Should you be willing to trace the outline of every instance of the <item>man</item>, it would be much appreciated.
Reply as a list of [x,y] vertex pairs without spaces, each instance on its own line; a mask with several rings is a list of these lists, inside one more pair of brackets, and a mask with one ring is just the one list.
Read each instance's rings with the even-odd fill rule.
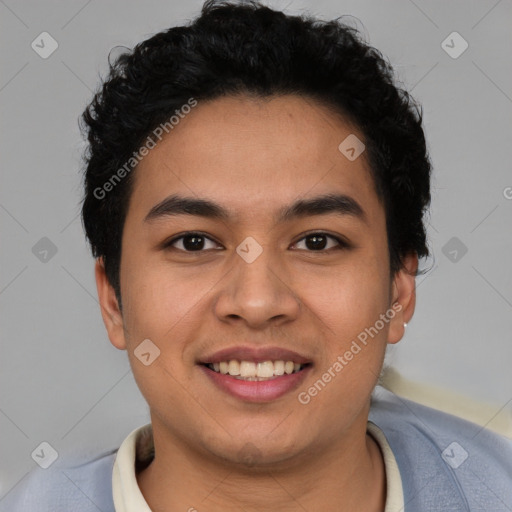
[[415,282],[419,259],[428,255],[423,217],[430,201],[430,170],[420,111],[408,94],[394,85],[392,71],[378,51],[366,45],[354,30],[339,23],[289,16],[259,5],[206,2],[201,15],[192,24],[159,33],[119,58],[83,117],[89,140],[82,220],[96,260],[96,279],[102,314],[111,344],[127,353],[138,385],[150,408],[151,424],[136,430],[114,451],[72,468],[56,464],[27,487],[13,510],[196,511],[353,511],[512,510],[512,452],[502,438],[466,421],[399,398],[377,385],[387,345],[399,342],[415,308]]

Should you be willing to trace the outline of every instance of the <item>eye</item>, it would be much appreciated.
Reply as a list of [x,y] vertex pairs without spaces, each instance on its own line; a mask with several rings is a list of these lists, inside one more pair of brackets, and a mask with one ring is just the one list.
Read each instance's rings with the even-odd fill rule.
[[209,248],[204,246],[207,245],[207,241],[209,241],[215,245],[219,245],[208,237],[199,232],[190,232],[174,238],[164,243],[164,248],[170,248],[179,250],[185,252],[202,252],[206,249]]
[[[179,251],[188,253],[197,252],[203,252],[209,249],[218,249],[218,244],[210,238],[200,232],[189,232],[173,238],[163,244],[163,248],[167,249],[171,248]],[[330,250],[349,248],[351,245],[342,239],[323,232],[315,232],[307,235],[294,244],[294,247],[301,243],[305,243],[306,249],[310,252],[325,252]],[[208,242],[213,245],[208,248]],[[329,248],[329,240],[331,240],[331,245]],[[334,241],[334,247],[332,244]]]
[[[304,237],[295,244],[296,245],[304,241],[307,248],[313,252],[317,252],[326,251],[333,249],[341,249],[348,248],[349,244],[340,238],[321,232],[317,232],[315,233],[311,233]],[[335,242],[335,246],[327,247],[329,239]]]

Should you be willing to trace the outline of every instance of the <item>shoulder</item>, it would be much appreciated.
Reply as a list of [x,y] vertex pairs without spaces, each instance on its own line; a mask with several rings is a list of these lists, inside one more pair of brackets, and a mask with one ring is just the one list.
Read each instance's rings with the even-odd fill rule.
[[62,463],[56,462],[47,469],[38,468],[27,475],[3,498],[1,510],[12,512],[96,512],[100,509],[104,512],[115,512],[112,495],[112,472],[117,450],[113,450],[79,463]]
[[[369,419],[382,430],[396,458],[402,479],[405,502],[413,503],[412,510],[481,510],[506,511],[512,508],[512,443],[503,437],[469,421],[400,397],[378,385],[373,395]],[[438,508],[432,508],[434,502]]]

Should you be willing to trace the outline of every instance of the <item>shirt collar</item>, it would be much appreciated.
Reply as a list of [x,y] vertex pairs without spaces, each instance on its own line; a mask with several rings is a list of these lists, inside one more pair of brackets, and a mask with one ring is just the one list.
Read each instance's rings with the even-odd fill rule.
[[[151,424],[147,424],[132,431],[121,445],[117,453],[113,469],[112,480],[113,498],[116,512],[152,512],[139,488],[136,476],[136,472],[141,470],[149,464],[154,456],[153,432]],[[404,503],[402,483],[397,463],[392,451],[381,429],[375,424],[369,421],[367,425],[367,431],[375,439],[381,450],[385,465],[387,494],[385,512],[396,512],[404,510]]]

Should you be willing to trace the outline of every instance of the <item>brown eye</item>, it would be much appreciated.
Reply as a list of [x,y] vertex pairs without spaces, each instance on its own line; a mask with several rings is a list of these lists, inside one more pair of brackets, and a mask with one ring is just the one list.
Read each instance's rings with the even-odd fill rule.
[[[349,247],[347,243],[338,238],[328,234],[319,232],[320,233],[313,233],[309,234],[301,239],[296,245],[305,241],[305,246],[308,251],[316,252],[327,251],[331,249],[339,248],[340,249]],[[329,247],[329,240],[334,241],[334,246],[331,244]]]
[[[188,253],[198,253],[213,249],[217,249],[221,248],[215,241],[201,233],[197,232],[189,232],[174,238],[163,245],[164,249],[170,249]],[[301,243],[305,244],[305,249],[309,252],[327,252],[331,250],[350,248],[349,244],[340,238],[321,232],[311,233],[304,237],[295,244],[295,246]],[[297,247],[302,250],[303,248]]]
[[165,248],[170,248],[186,252],[202,252],[205,250],[213,247],[206,247],[210,241],[213,245],[218,246],[213,240],[200,233],[190,232],[192,233],[187,233],[171,240],[165,244]]

